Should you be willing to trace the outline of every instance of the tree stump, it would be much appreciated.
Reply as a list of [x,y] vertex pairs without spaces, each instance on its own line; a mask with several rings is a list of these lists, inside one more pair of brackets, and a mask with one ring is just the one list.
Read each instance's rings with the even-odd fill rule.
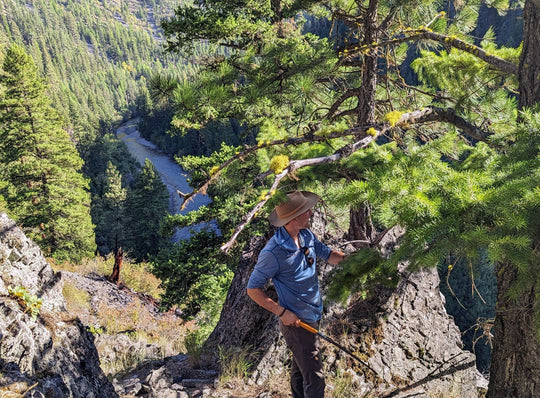
[[120,272],[123,260],[123,251],[121,247],[120,249],[116,251],[115,256],[115,262],[113,268],[112,274],[109,276],[108,280],[116,285],[118,285],[119,282]]

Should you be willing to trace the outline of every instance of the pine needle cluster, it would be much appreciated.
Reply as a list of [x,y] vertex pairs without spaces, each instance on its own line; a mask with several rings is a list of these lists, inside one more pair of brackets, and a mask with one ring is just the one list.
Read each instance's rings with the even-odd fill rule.
[[[538,245],[540,226],[540,200],[538,184],[540,177],[540,129],[538,114],[527,112],[524,116],[525,121],[518,129],[497,139],[506,143],[505,150],[496,151],[481,143],[471,146],[449,134],[422,146],[410,138],[403,150],[392,144],[375,146],[351,159],[351,165],[366,168],[362,179],[345,185],[338,201],[358,206],[367,201],[372,205],[374,219],[379,226],[387,228],[398,225],[407,230],[398,248],[388,260],[377,260],[372,253],[362,255],[362,262],[344,264],[343,274],[337,278],[337,295],[344,298],[346,289],[353,289],[358,283],[345,282],[354,276],[365,276],[372,272],[379,274],[383,261],[388,270],[396,269],[398,262],[409,261],[411,270],[435,266],[442,259],[450,257],[478,262],[485,252],[494,264],[518,268],[518,278],[510,292],[514,298],[527,289],[540,287]],[[540,306],[537,302],[536,315],[540,321]]]

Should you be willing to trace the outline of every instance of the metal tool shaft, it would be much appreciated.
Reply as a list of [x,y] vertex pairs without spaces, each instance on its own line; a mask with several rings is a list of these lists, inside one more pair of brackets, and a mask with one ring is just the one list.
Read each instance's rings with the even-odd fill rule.
[[299,323],[301,327],[307,330],[312,333],[317,334],[321,338],[325,340],[334,345],[352,357],[376,374],[378,373],[364,361],[347,349],[332,339],[316,329],[305,323],[301,321]]

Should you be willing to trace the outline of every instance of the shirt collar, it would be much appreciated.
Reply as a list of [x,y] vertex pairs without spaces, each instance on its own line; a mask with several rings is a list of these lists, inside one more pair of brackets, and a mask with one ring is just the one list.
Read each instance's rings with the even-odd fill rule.
[[[295,251],[299,250],[299,249],[294,242],[292,238],[284,227],[282,225],[277,231],[275,235],[275,239],[277,244],[281,246],[290,251]],[[304,243],[305,239],[305,230],[301,229],[299,232],[300,243]]]

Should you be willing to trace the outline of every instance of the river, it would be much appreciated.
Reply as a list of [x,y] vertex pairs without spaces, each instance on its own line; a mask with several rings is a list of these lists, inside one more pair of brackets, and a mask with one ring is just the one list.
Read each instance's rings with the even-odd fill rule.
[[[169,155],[161,151],[152,143],[141,137],[137,127],[139,119],[135,118],[128,121],[123,124],[117,129],[116,134],[117,138],[125,143],[130,153],[142,167],[146,159],[150,160],[160,175],[169,192],[169,212],[172,214],[185,214],[190,211],[198,209],[201,206],[210,203],[211,199],[207,195],[196,194],[189,202],[184,210],[180,211],[183,200],[178,194],[178,191],[185,193],[191,192],[192,190],[187,181],[188,173],[181,168]],[[191,226],[176,232],[172,240],[187,239],[190,235]],[[201,229],[201,225],[194,229]]]

